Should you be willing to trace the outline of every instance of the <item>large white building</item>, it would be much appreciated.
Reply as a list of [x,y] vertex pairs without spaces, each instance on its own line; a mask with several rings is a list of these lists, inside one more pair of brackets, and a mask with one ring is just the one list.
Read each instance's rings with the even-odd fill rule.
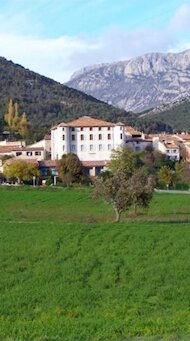
[[105,163],[110,160],[111,156],[113,150],[116,150],[121,147],[125,146],[125,125],[121,123],[117,124],[100,120],[95,119],[85,116],[73,121],[66,123],[62,123],[56,126],[51,129],[51,156],[52,160],[62,159],[61,158],[63,154],[67,154],[71,152],[77,154],[81,161],[89,161],[93,162],[98,161],[104,161]]

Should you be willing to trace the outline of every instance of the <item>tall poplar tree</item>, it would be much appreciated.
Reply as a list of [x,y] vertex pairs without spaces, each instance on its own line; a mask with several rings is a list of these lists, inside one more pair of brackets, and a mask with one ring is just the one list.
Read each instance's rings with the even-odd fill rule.
[[8,104],[8,108],[7,112],[4,117],[5,121],[8,125],[10,129],[11,130],[12,130],[13,124],[14,115],[15,111],[15,107],[12,99],[11,98]]
[[18,131],[19,127],[20,118],[19,115],[19,107],[17,101],[14,105],[14,115],[12,125],[12,127],[14,131]]
[[24,112],[21,117],[19,124],[19,126],[18,131],[20,135],[24,138],[27,136],[29,129],[29,124],[27,118],[26,113]]

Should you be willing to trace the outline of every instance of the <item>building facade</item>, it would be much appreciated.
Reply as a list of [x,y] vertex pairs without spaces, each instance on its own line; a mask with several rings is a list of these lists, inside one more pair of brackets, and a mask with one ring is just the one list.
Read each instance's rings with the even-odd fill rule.
[[51,156],[52,160],[56,160],[61,159],[62,155],[70,153],[74,153],[78,155],[79,159],[82,161],[108,161],[111,157],[112,151],[125,146],[125,125],[121,123],[117,124],[100,120],[94,119],[87,116],[83,116],[77,120],[66,123],[62,123],[56,126],[51,129]]
[[157,150],[163,154],[166,155],[167,158],[173,161],[179,161],[180,159],[180,148],[176,141],[175,136],[171,139],[170,137],[165,136],[162,136],[158,137],[154,137],[153,140],[153,147],[156,151]]

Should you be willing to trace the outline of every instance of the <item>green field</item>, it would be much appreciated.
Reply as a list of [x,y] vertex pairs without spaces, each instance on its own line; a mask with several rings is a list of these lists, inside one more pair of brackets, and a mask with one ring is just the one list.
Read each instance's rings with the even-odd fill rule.
[[89,341],[100,340],[104,341],[145,340],[190,340],[190,259],[189,255],[190,239],[189,223],[190,217],[190,195],[180,194],[156,194],[148,211],[140,211],[138,217],[134,219],[131,211],[124,215],[120,224],[112,223],[114,216],[111,206],[101,201],[92,201],[90,189],[52,189],[0,188],[0,261],[1,265],[0,286],[0,340],[19,341],[38,340]]

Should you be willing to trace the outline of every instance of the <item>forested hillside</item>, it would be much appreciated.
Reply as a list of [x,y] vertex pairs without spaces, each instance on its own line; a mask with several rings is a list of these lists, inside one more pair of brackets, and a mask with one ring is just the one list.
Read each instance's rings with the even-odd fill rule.
[[0,118],[2,119],[6,111],[7,104],[10,98],[19,103],[20,114],[25,111],[32,127],[51,127],[51,125],[61,121],[71,120],[83,115],[87,115],[109,120],[116,120],[126,116],[126,112],[123,110],[117,109],[79,91],[70,88],[46,77],[40,75],[10,61],[8,61],[4,58],[0,58]]
[[190,97],[187,97],[187,98],[177,101],[173,103],[156,108],[140,114],[139,117],[139,126],[148,125],[150,126],[154,121],[154,126],[161,122],[167,126],[165,127],[170,127],[174,132],[183,131],[190,131]]

